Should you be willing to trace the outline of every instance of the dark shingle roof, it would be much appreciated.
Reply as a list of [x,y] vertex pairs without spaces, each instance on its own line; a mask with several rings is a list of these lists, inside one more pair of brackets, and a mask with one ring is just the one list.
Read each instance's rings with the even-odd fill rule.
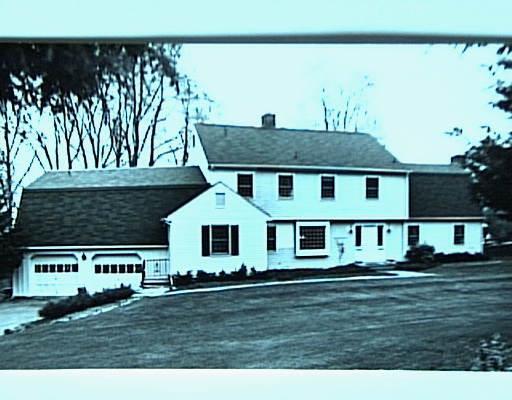
[[470,179],[469,174],[453,173],[411,173],[409,179],[410,217],[482,217],[482,212],[477,202],[473,199],[470,186]]
[[[50,173],[50,178],[45,176],[23,191],[16,228],[23,246],[54,246],[99,245],[158,245],[167,243],[167,233],[161,219],[188,202],[209,187],[199,169],[195,168],[167,168],[167,173],[161,169],[157,169],[157,174],[169,178],[172,174],[176,180],[157,181],[151,178],[134,186],[134,182],[143,175],[148,175],[152,170],[143,170],[142,174],[136,169],[115,171],[124,178],[116,182],[111,180],[114,171],[96,171],[78,172],[79,180],[73,183],[65,176],[67,172]],[[186,179],[192,173],[197,184],[185,185]],[[102,172],[106,173],[104,186],[98,187],[98,182],[103,180]],[[130,171],[137,178],[130,182]]]
[[209,163],[214,164],[249,164],[253,165],[339,167],[368,168],[377,168],[399,170],[404,169],[391,153],[386,150],[374,137],[369,134],[269,128],[243,127],[222,125],[196,124],[196,129],[198,133]]
[[127,187],[165,186],[188,185],[200,185],[206,183],[203,175],[198,167],[188,167],[172,168],[130,168],[91,170],[77,171],[67,171],[47,172],[27,187],[30,189],[45,189],[88,188]]
[[418,164],[402,163],[403,167],[413,172],[436,173],[452,173],[467,174],[467,172],[460,166],[456,164]]

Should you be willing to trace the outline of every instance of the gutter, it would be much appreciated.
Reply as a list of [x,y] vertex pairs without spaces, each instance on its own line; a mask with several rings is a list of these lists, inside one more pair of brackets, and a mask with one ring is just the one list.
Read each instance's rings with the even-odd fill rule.
[[349,167],[327,166],[314,166],[292,165],[252,164],[241,164],[219,163],[209,163],[209,169],[213,170],[218,169],[252,170],[280,170],[288,171],[292,170],[303,171],[309,171],[313,172],[318,171],[337,171],[358,172],[363,173],[368,172],[375,173],[377,172],[391,174],[397,174],[401,175],[410,172],[410,170],[400,169],[374,168]]

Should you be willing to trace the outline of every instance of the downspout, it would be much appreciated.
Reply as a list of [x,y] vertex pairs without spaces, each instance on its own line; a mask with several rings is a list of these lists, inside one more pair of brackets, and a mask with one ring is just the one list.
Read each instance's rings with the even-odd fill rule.
[[169,280],[171,287],[171,289],[174,288],[173,277],[172,278],[171,267],[171,225],[172,221],[165,219],[163,219],[163,221],[166,225],[167,226],[168,246],[168,250],[169,270]]

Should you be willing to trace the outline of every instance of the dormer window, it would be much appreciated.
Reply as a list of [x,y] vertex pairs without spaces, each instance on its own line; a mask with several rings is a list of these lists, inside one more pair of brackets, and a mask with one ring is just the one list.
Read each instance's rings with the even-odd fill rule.
[[279,175],[278,176],[278,194],[279,198],[285,199],[289,199],[293,197],[293,175],[289,174],[281,174]]
[[369,199],[378,199],[379,197],[379,178],[377,177],[366,177],[366,198]]
[[251,174],[238,174],[237,177],[237,190],[239,195],[246,197],[252,198],[253,196],[253,175]]

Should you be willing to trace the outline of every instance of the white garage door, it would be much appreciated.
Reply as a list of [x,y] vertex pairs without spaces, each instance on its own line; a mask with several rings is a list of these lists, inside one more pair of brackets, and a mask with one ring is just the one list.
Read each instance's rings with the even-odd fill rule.
[[99,291],[106,289],[120,287],[121,285],[130,286],[135,290],[140,286],[142,277],[142,271],[143,261],[138,254],[128,253],[123,254],[102,254],[94,256],[92,260],[94,271],[93,270],[94,277],[90,288],[94,287],[94,291]]
[[62,296],[73,295],[77,293],[77,289],[80,285],[79,278],[79,264],[77,258],[73,255],[45,255],[43,256],[37,256],[31,259],[30,269],[31,293],[37,296]]

